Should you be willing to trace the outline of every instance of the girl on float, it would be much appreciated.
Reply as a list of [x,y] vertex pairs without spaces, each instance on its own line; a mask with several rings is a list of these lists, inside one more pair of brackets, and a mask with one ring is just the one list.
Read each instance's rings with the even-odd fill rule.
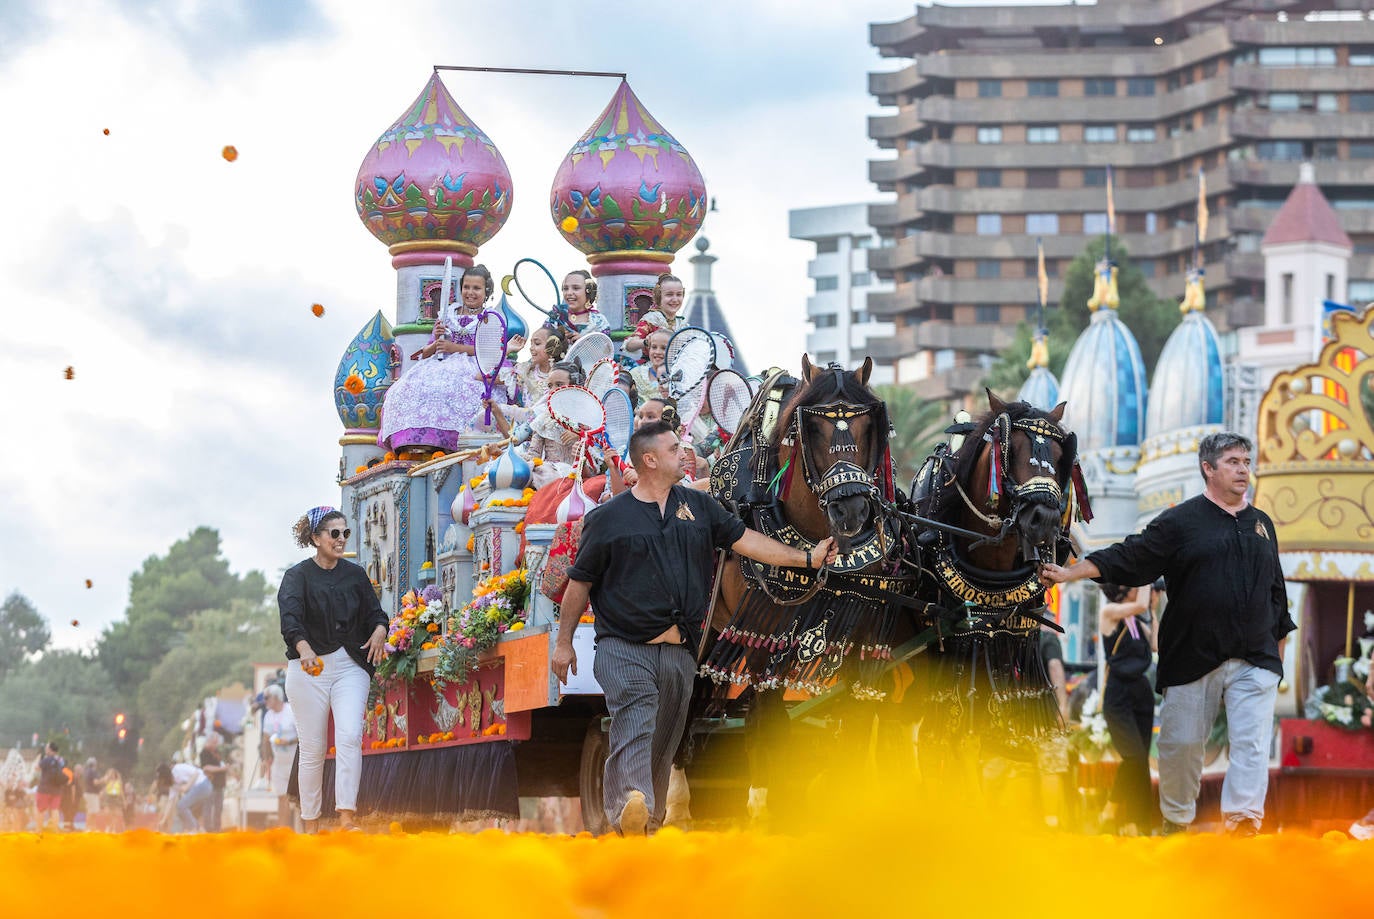
[[566,274],[561,287],[563,299],[568,308],[570,322],[574,328],[561,330],[567,335],[567,344],[571,345],[582,333],[598,331],[610,333],[610,322],[594,305],[597,299],[598,287],[597,283],[588,270],[579,269]]
[[631,354],[641,354],[651,333],[658,329],[666,330],[669,336],[687,325],[687,316],[680,314],[685,298],[685,287],[680,279],[669,273],[664,273],[659,276],[652,293],[654,309],[644,314],[636,325],[635,334],[625,340],[624,351]]
[[408,452],[427,454],[435,450],[455,450],[459,436],[473,428],[483,404],[484,388],[475,356],[475,330],[483,303],[491,297],[495,286],[488,268],[479,264],[467,269],[461,278],[458,301],[441,306],[430,341],[417,354],[418,360],[386,391],[378,444],[400,455]]
[[555,363],[561,359],[566,350],[563,340],[546,325],[535,330],[530,339],[530,358],[517,364],[516,371],[523,406],[528,410],[541,403],[548,390],[548,379]]
[[665,329],[653,329],[644,340],[648,361],[634,367],[630,374],[641,401],[666,395],[665,360],[670,333]]
[[363,568],[344,558],[349,531],[343,513],[325,506],[310,509],[292,528],[299,547],[315,549],[314,555],[285,571],[278,595],[280,625],[288,660],[285,687],[295,714],[298,739],[298,782],[302,825],[306,833],[317,832],[322,809],[323,768],[327,749],[327,729],[332,712],[335,750],[335,804],[342,830],[356,830],[356,803],[361,772],[361,746],[364,710],[375,666],[384,659],[388,619]]

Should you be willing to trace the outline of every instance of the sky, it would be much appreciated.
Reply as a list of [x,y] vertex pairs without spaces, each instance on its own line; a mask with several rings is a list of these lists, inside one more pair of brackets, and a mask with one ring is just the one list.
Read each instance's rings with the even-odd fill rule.
[[[884,155],[865,137],[866,117],[881,111],[866,90],[868,71],[898,68],[868,46],[868,23],[910,16],[913,5],[889,0],[714,0],[676,5],[609,2],[294,2],[267,0],[0,0],[0,160],[12,212],[0,251],[1,354],[8,435],[0,452],[0,595],[20,590],[52,623],[57,647],[92,647],[103,627],[124,614],[130,572],[199,525],[216,527],[233,570],[262,569],[270,579],[300,558],[287,529],[305,507],[338,501],[339,421],[332,405],[333,372],[350,338],[378,308],[394,320],[395,275],[384,247],[359,223],[351,196],[358,165],[374,140],[419,93],[435,64],[625,71],[641,100],[694,156],[718,205],[703,227],[715,255],[714,286],[751,366],[800,364],[811,245],[787,238],[787,210],[879,198],[867,179],[867,159]],[[450,93],[502,150],[515,180],[512,218],[478,257],[500,275],[519,257],[534,256],[560,274],[583,264],[549,221],[546,196],[558,164],[617,88],[611,79],[446,73]],[[240,152],[232,164],[219,155],[227,143]]]

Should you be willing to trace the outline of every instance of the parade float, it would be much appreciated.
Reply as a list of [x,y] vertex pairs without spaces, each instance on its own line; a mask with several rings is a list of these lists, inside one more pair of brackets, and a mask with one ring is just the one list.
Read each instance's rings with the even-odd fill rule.
[[[368,574],[391,621],[388,650],[366,718],[361,813],[436,822],[517,814],[519,796],[582,796],[584,821],[593,830],[602,825],[600,783],[606,748],[601,693],[592,675],[593,627],[588,614],[576,632],[579,674],[560,686],[549,669],[558,610],[537,588],[558,523],[580,515],[576,502],[566,502],[555,521],[527,524],[532,466],[491,428],[464,433],[452,451],[381,447],[378,436],[387,389],[411,369],[441,310],[446,260],[461,274],[510,215],[515,184],[498,149],[449,94],[436,71],[417,98],[365,155],[355,186],[357,211],[366,228],[388,247],[397,276],[395,322],[380,311],[365,323],[344,351],[334,382],[335,403],[344,428],[340,466],[341,508],[352,522],[351,556]],[[600,284],[597,306],[610,322],[612,340],[622,340],[650,307],[654,282],[698,231],[706,212],[705,184],[691,157],[622,81],[605,109],[572,147],[554,176],[549,202],[551,220]],[[503,296],[500,306],[511,338],[529,331]],[[326,801],[332,788],[332,766],[326,769]]]

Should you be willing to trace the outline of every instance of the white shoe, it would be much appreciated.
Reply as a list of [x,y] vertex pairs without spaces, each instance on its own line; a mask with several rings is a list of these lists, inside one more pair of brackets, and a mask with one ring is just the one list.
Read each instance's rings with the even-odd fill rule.
[[628,795],[619,818],[619,829],[622,836],[645,836],[649,817],[645,793],[633,789]]
[[1351,825],[1348,831],[1351,836],[1358,840],[1367,840],[1374,839],[1374,824],[1367,824],[1362,821],[1357,821]]

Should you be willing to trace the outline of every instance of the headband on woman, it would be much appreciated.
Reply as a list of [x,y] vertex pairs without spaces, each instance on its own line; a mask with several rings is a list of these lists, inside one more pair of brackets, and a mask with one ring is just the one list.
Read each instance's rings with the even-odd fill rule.
[[336,512],[335,508],[328,506],[319,506],[308,510],[307,515],[310,525],[311,532],[317,530],[324,519],[329,515]]

